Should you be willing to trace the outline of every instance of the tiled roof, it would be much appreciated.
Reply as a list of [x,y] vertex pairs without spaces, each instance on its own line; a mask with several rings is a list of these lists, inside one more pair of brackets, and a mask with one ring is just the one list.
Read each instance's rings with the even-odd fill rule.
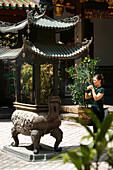
[[38,4],[32,0],[0,0],[0,8],[6,7],[4,8],[9,9],[11,7],[13,9],[15,9],[17,6],[19,9],[26,8],[24,9],[29,9],[30,6],[33,10],[34,9],[39,7],[39,4]]
[[0,59],[14,59],[18,56],[20,56],[18,55],[22,52],[22,48],[10,49],[12,48],[6,47],[0,47]]
[[[44,43],[33,44],[27,40],[24,39],[24,47],[28,49],[34,53],[43,57],[50,58],[63,59],[72,59],[81,57],[82,53],[86,51],[91,43],[92,42],[92,38],[91,40],[86,40],[86,41],[75,46],[68,46],[63,44],[47,43],[46,42]],[[12,49],[8,47],[0,47],[0,59],[14,59],[20,55],[23,49],[24,48],[20,48]]]
[[24,44],[26,49],[27,48],[31,51],[41,56],[49,58],[66,59],[76,58],[80,57],[80,53],[81,54],[87,50],[92,41],[92,37],[91,40],[88,40],[83,43],[79,43],[78,45],[74,46],[75,45],[71,46],[68,46],[63,44],[59,44],[51,43],[51,44],[46,42],[35,44],[35,45],[31,43],[27,40],[24,39]]
[[20,22],[12,25],[11,23],[4,22],[0,21],[0,32],[5,33],[9,32],[8,33],[10,32],[15,33],[19,32],[17,31],[20,30],[24,28],[27,24],[28,23],[27,19],[25,20]]
[[[42,14],[37,16],[34,16],[33,18],[32,14],[29,14],[29,22],[32,24],[37,26],[38,27],[48,29],[54,29],[58,31],[59,30],[61,31],[70,29],[76,25],[79,21],[79,19],[80,19],[78,15],[74,16],[75,17],[68,18],[64,20],[60,21],[59,20],[55,20],[47,16]],[[18,23],[16,23],[14,24],[0,21],[0,32],[5,33],[10,32],[15,33],[22,29],[26,26],[28,22],[28,18],[26,19],[25,20]]]
[[61,20],[55,20],[45,15],[41,17],[40,18],[40,14],[39,16],[36,17],[36,15],[34,18],[30,19],[30,21],[32,24],[42,28],[53,29],[61,29],[61,30],[65,29],[69,29],[73,27],[78,23],[80,18],[79,17],[77,14],[76,16],[69,18],[68,17],[66,22],[66,19],[64,20],[59,21]]

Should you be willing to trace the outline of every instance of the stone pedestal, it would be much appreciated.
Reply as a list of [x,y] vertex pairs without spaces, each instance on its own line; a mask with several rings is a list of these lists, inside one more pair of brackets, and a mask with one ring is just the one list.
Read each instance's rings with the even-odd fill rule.
[[32,145],[26,143],[22,143],[24,144],[20,144],[18,147],[14,147],[10,145],[8,146],[4,146],[3,151],[4,152],[10,154],[15,157],[17,157],[23,160],[31,162],[40,161],[45,161],[52,158],[60,153],[56,152],[55,152],[53,147],[42,144],[39,145],[41,146],[40,153],[38,154],[33,154],[33,150]]

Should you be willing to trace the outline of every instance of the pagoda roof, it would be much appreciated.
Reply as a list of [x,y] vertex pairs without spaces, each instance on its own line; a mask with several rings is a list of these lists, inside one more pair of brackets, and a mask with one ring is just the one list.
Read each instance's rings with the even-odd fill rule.
[[37,26],[37,27],[49,29],[58,29],[63,30],[70,29],[76,25],[80,20],[80,19],[79,15],[78,15],[71,17],[59,20],[56,20],[51,18],[44,14],[40,15],[39,15],[36,13],[34,17],[30,16],[29,15],[30,19],[29,17],[29,22],[32,23],[32,24]]
[[26,20],[28,19],[24,20],[20,22],[14,24],[13,22],[13,24],[8,22],[4,22],[0,21],[0,32],[5,33],[10,33],[10,32],[12,33],[16,33],[20,30],[24,28],[27,24],[29,22]]
[[22,51],[22,48],[16,48],[12,49],[8,47],[0,47],[0,59],[4,60],[5,59],[14,59],[20,55]]
[[34,9],[39,7],[39,4],[32,0],[0,0],[0,9],[4,7],[7,9],[11,8],[14,9],[18,8],[21,9],[25,8],[26,9],[30,9],[28,8]]
[[50,59],[57,59],[62,60],[73,59],[80,58],[84,52],[88,49],[90,44],[91,44],[92,40],[92,37],[91,40],[85,40],[84,42],[80,43],[78,43],[75,45],[68,46],[64,44],[51,43],[45,42],[40,42],[36,44],[32,44],[29,40],[23,39],[23,47],[19,48],[2,47],[1,45],[0,50],[0,59],[4,60],[9,59],[16,59],[20,54],[21,56],[23,52],[23,48],[30,50],[33,53],[42,57]]
[[56,20],[49,17],[45,15],[45,13],[38,15],[40,14],[35,13],[33,17],[32,14],[32,13],[30,10],[27,15],[27,19],[26,19],[22,21],[17,23],[13,23],[5,22],[0,21],[0,32],[5,33],[10,33],[8,32],[16,33],[20,30],[24,28],[28,23],[35,25],[40,28],[49,29],[61,30],[61,31],[70,29],[76,25],[79,21],[79,17],[78,15],[70,18],[66,18],[61,20]]
[[64,44],[51,43],[45,42],[40,42],[36,44],[32,44],[29,40],[24,40],[26,39],[23,40],[24,44],[24,48],[26,48],[36,54],[43,57],[50,58],[60,59],[58,60],[66,59],[64,60],[69,59],[80,58],[83,53],[88,49],[90,44],[91,44],[92,40],[92,37],[91,40],[85,40],[84,42],[80,43],[78,43],[75,45],[68,46]]

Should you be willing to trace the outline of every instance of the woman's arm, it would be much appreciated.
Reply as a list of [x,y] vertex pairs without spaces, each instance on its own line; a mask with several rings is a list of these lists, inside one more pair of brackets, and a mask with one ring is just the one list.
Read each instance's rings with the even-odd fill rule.
[[85,95],[85,99],[87,99],[91,98],[91,93],[87,93],[86,91]]
[[92,95],[95,101],[97,101],[101,99],[103,97],[104,93],[97,93],[96,95],[94,87],[91,85],[90,84],[87,88],[88,90],[92,90]]
[[97,93],[96,95],[95,90],[96,89],[92,88],[92,94],[95,101],[97,101],[101,99],[103,97],[104,93]]

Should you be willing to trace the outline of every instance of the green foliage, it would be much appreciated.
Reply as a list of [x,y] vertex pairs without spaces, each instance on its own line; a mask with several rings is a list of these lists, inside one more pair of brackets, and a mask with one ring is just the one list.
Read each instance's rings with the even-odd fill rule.
[[[41,65],[41,73],[40,71],[41,84],[40,103],[46,103],[48,102],[48,98],[51,94],[52,96],[53,88],[53,65],[51,64],[46,63],[46,64]],[[32,87],[33,89],[32,85],[33,85],[32,79],[33,75],[32,66],[27,63],[25,63],[22,65],[21,72],[21,81],[22,93],[27,96],[27,98],[29,97],[28,93],[32,92]]]
[[61,154],[54,158],[62,157],[64,163],[69,162],[73,163],[78,170],[90,170],[92,161],[95,161],[96,163],[96,169],[98,170],[98,163],[103,152],[105,150],[107,155],[107,159],[103,160],[109,164],[109,166],[113,168],[113,153],[112,149],[108,147],[108,144],[113,141],[113,131],[110,131],[109,129],[111,124],[113,120],[113,113],[108,114],[105,119],[102,123],[98,120],[97,116],[89,110],[87,109],[85,109],[87,112],[91,117],[94,122],[95,119],[95,123],[98,128],[98,129],[97,133],[92,133],[91,129],[85,123],[81,121],[77,118],[72,117],[76,122],[81,124],[89,132],[89,136],[85,136],[81,139],[87,138],[88,139],[92,138],[92,142],[91,143],[87,145],[83,145],[81,144],[79,148],[71,150]]
[[92,78],[96,71],[96,67],[99,60],[100,59],[92,59],[85,57],[85,58],[82,62],[77,65],[76,63],[74,68],[74,66],[72,66],[65,70],[70,74],[68,75],[72,78],[73,82],[73,83],[68,85],[69,89],[71,89],[71,93],[72,99],[74,102],[74,104],[79,104],[80,106],[84,106],[86,107],[89,101],[90,100],[85,100],[85,92],[88,85],[88,80],[87,73],[89,73],[90,83],[92,83]]
[[[47,103],[48,101],[48,97],[52,95],[53,91],[53,65],[51,64],[45,63],[47,64],[41,65],[41,72],[40,76],[41,80],[41,91],[40,102],[43,103]],[[24,100],[24,102],[29,102],[30,100],[30,94],[32,93],[33,83],[33,79],[32,81],[33,75],[33,70],[32,65],[28,64],[29,63],[24,63],[21,68],[21,78],[20,80],[21,84],[21,88],[22,100]],[[15,76],[15,65],[14,63],[10,63],[8,67],[8,72],[3,76],[7,77],[10,83],[10,86],[9,91],[11,95],[14,95],[15,90],[14,86],[14,82],[16,77]]]
[[11,98],[14,98],[15,91],[14,86],[14,82],[16,77],[15,74],[15,63],[13,61],[11,62],[7,65],[7,70],[5,70],[4,78],[5,76],[7,78],[9,82],[8,81],[9,87],[8,91]]
[[12,33],[8,34],[10,33],[6,34],[2,34],[4,35],[0,36],[0,45],[2,46],[11,47],[15,47],[17,45],[18,41],[18,34]]
[[26,93],[30,93],[28,92],[32,91],[32,74],[33,76],[32,66],[27,63],[24,63],[21,68],[21,87],[22,87],[21,91],[25,94]]
[[30,96],[31,98],[30,94],[32,94],[32,86],[33,82],[32,84],[32,78],[33,74],[32,65],[29,64],[25,62],[21,67],[21,77],[20,81],[21,85],[21,101],[24,102],[29,102],[30,100]]
[[48,97],[52,95],[53,91],[53,65],[51,64],[46,63],[46,64],[41,65],[41,76],[40,74],[41,78],[41,94],[40,99],[41,103],[47,103],[48,101]]

